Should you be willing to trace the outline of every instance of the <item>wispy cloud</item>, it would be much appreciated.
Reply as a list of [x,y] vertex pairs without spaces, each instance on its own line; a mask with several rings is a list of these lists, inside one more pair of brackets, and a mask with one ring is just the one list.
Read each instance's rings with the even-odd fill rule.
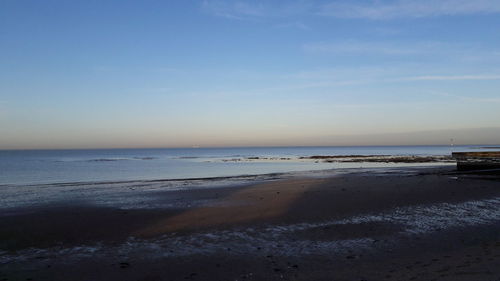
[[376,20],[385,19],[408,18],[419,18],[441,16],[448,16],[477,14],[500,13],[500,1],[496,0],[442,0],[438,1],[434,0],[421,0],[417,1],[409,0],[383,1],[349,1],[343,0],[332,2],[323,6],[319,14],[325,16],[330,16],[342,18],[359,18]]
[[202,4],[202,8],[203,10],[216,16],[240,20],[260,20],[274,18],[280,18],[304,14],[308,13],[311,7],[313,7],[312,2],[300,1],[285,1],[280,3],[268,1],[238,1],[216,0],[205,0]]
[[309,26],[301,22],[291,22],[289,23],[284,23],[275,25],[276,28],[294,28],[304,30],[310,30]]
[[130,73],[143,74],[152,73],[173,75],[184,74],[186,73],[186,70],[181,68],[164,66],[137,65],[133,65],[133,68],[129,65],[97,65],[89,68],[94,72],[99,73],[111,74],[116,73],[114,74],[122,73],[126,71]]
[[410,44],[405,44],[390,42],[380,42],[358,41],[344,41],[340,42],[331,42],[327,43],[323,42],[303,44],[303,48],[306,52],[313,53],[329,53],[334,54],[338,53],[345,54],[366,54],[370,55],[374,54],[393,55],[413,55],[415,54],[432,52],[442,48],[444,44],[437,42],[418,42]]
[[426,83],[424,82],[440,81],[450,83],[465,81],[495,81],[500,80],[500,76],[499,72],[470,74],[434,74],[420,75],[417,73],[422,73],[423,69],[415,65],[408,64],[389,67],[369,67],[320,69],[309,71],[304,71],[287,75],[285,78],[289,80],[288,86],[293,88],[300,84],[300,88],[323,88],[376,83],[378,84],[383,83],[387,84],[398,83],[419,82]]
[[452,60],[452,62],[473,63],[484,63],[491,64],[500,59],[500,56],[497,50],[487,46],[482,45],[477,42],[460,42],[421,41],[407,41],[403,42],[393,41],[371,41],[349,40],[341,40],[343,41],[323,42],[310,42],[302,45],[302,50],[307,53],[317,55],[331,55],[382,56],[389,56],[414,59],[418,57],[437,59],[435,61]]
[[474,96],[476,97],[471,96],[467,96],[452,94],[444,92],[436,92],[434,93],[440,96],[447,97],[448,97],[460,100],[461,101],[471,102],[486,103],[500,103],[500,97],[482,97]]
[[466,80],[500,80],[500,75],[455,75],[447,76],[431,75],[429,76],[420,76],[404,78],[403,80],[410,81],[445,81]]
[[216,16],[225,17],[225,18],[242,20],[246,19],[259,18],[263,17],[267,15],[268,8],[261,3],[249,3],[238,1],[233,2],[221,1],[213,1],[205,0],[202,5],[202,8],[206,11],[215,15]]
[[342,0],[330,1],[326,3],[323,1],[305,1],[301,0],[277,2],[269,1],[255,1],[241,0],[237,1],[221,0],[205,0],[202,5],[202,8],[213,15],[232,19],[245,20],[260,20],[264,19],[294,16],[307,16],[316,15],[340,18],[354,18],[376,20],[382,20],[404,18],[417,18],[479,14],[487,14],[500,13],[500,1],[496,0],[421,0],[417,1],[411,0]]

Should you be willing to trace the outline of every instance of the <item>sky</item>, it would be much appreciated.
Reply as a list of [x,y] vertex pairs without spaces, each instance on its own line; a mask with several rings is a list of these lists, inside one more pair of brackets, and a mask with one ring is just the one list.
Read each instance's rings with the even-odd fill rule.
[[147,147],[322,145],[448,144],[453,137],[456,143],[500,144],[500,0],[403,0],[245,1],[207,0],[203,1],[99,0],[0,0],[0,149]]

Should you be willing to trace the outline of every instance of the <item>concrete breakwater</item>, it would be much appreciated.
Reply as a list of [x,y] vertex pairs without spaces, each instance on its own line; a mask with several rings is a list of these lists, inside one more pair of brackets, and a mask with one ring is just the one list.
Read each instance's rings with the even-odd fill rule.
[[486,152],[453,152],[452,156],[457,162],[457,169],[462,171],[467,170],[479,170],[500,169],[500,151],[490,151]]

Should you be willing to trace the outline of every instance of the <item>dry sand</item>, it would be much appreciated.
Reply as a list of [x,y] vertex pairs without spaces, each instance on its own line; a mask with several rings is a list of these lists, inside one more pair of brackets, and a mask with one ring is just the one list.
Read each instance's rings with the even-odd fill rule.
[[[185,201],[185,208],[133,209],[127,210],[66,202],[44,207],[15,209],[0,215],[0,280],[500,280],[500,182],[497,178],[449,174],[445,169],[426,169],[408,174],[388,173],[356,173],[327,178],[310,178],[273,181],[247,186],[190,190],[168,191],[157,194],[162,201]],[[188,202],[205,202],[202,206]]]

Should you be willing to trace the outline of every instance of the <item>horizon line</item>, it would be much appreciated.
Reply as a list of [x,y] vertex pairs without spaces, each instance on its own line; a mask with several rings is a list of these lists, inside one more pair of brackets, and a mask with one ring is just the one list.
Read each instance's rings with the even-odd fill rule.
[[496,144],[473,144],[470,143],[466,144],[432,144],[410,145],[406,144],[392,145],[268,145],[270,146],[264,145],[240,146],[199,146],[195,147],[191,146],[151,147],[107,147],[85,148],[22,148],[4,149],[0,149],[0,151],[52,151],[57,150],[61,151],[66,150],[113,150],[146,149],[205,149],[228,148],[284,148],[305,147],[303,148],[312,147],[414,147],[437,146],[447,146],[451,148],[458,146],[479,146],[490,147],[495,148],[497,145],[500,150],[500,143]]

